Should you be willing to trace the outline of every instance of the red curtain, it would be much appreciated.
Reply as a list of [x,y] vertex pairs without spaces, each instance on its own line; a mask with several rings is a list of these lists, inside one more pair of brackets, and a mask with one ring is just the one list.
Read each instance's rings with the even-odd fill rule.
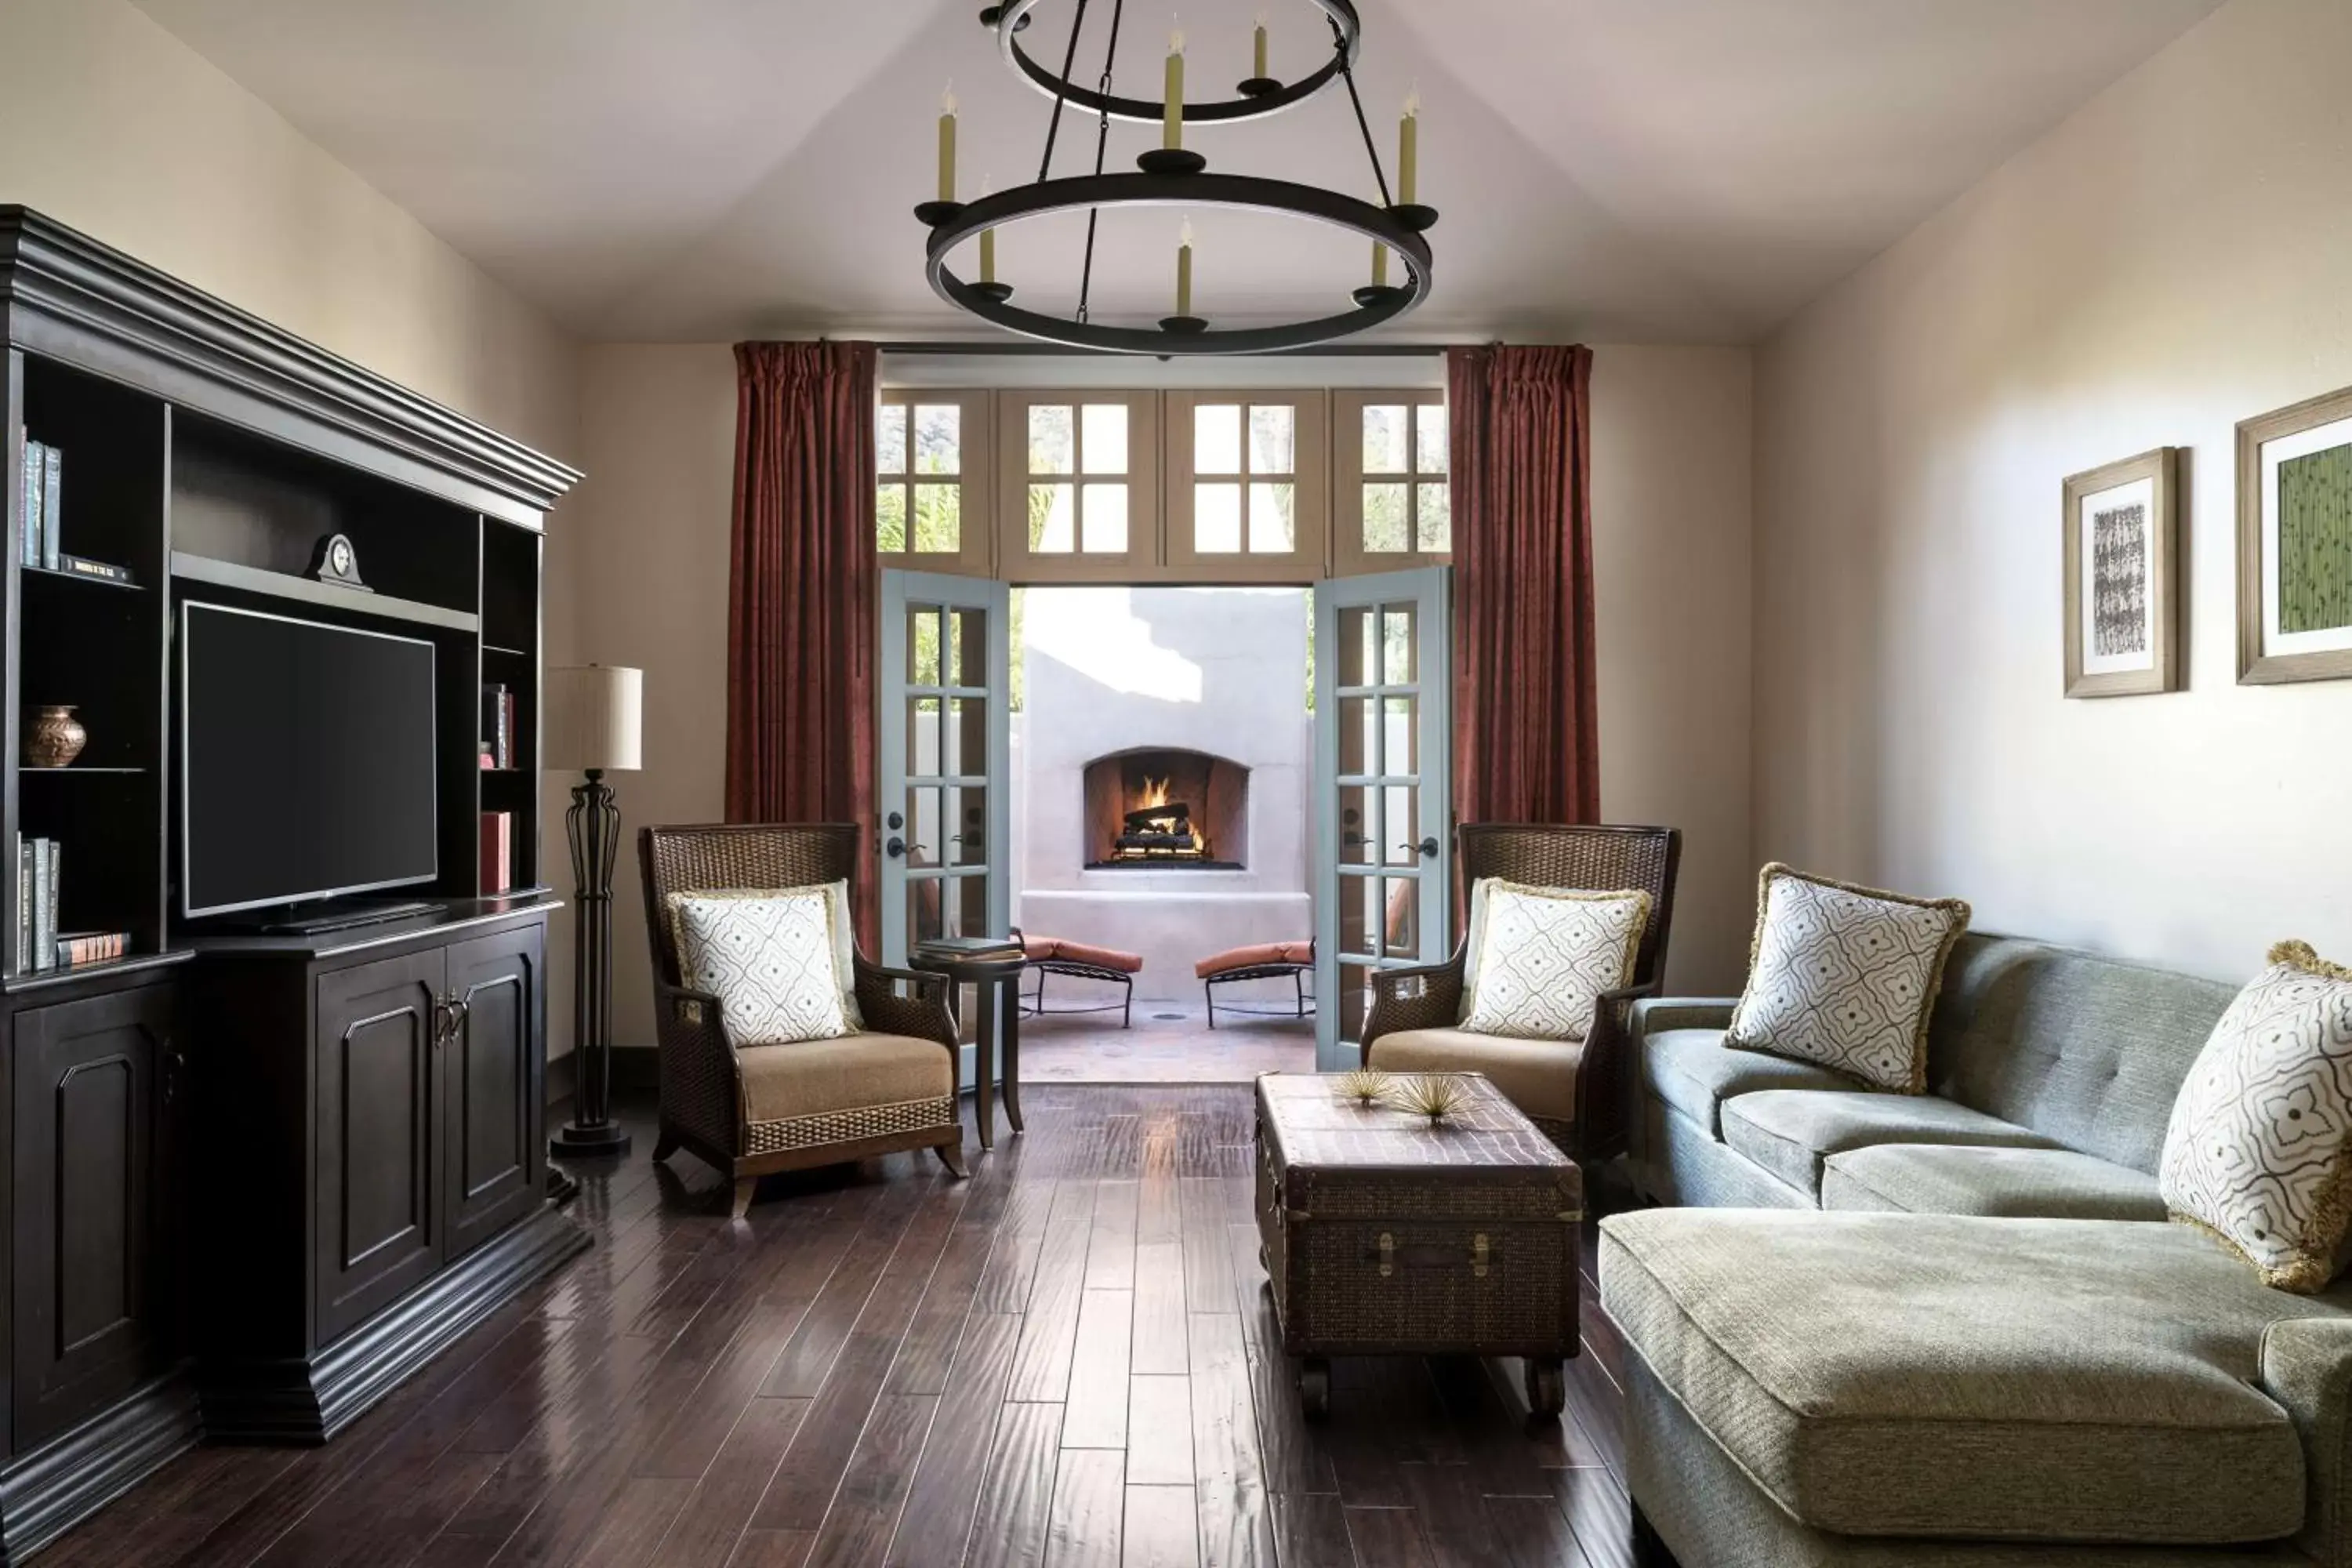
[[[875,724],[879,571],[875,528],[877,350],[872,343],[738,343],[739,390],[730,598],[726,811],[730,822],[871,823],[875,814]],[[860,855],[851,898],[867,952],[874,951],[878,924],[875,865]]]
[[1599,820],[1592,550],[1590,509],[1590,350],[1584,346],[1492,346],[1451,349],[1448,354],[1454,557],[1455,564],[1454,804],[1458,820],[1575,824]]

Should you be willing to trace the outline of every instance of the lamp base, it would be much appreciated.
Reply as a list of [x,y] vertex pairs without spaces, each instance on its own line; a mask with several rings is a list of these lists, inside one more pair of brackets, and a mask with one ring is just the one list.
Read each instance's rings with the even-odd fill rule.
[[565,1125],[549,1139],[549,1152],[551,1157],[564,1159],[584,1159],[625,1155],[631,1149],[631,1136],[616,1122],[606,1121],[598,1122],[573,1121]]

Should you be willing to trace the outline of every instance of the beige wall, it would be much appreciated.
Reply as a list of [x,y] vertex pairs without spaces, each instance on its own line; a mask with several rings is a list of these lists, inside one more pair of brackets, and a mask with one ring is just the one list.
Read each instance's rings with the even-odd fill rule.
[[[2352,838],[2342,830],[2352,763],[2352,684],[2241,689],[2234,684],[2232,426],[2241,419],[2352,382],[2352,105],[2341,85],[2352,50],[2352,8],[2336,0],[2234,0],[1793,321],[1758,356],[1757,847],[1820,870],[1973,900],[1979,926],[2047,936],[2230,978],[2250,973],[2276,938],[2301,934],[2338,957],[2352,950]],[[2186,448],[2187,686],[2181,694],[2085,701],[2062,699],[2060,499],[2063,476],[2167,443]]]
[[[1748,851],[1748,357],[1745,350],[1610,347],[1597,351],[1593,400],[1604,808],[1614,820],[1679,823],[1688,834],[1671,966],[1677,985],[1706,991],[1736,986],[1744,966],[1754,865]],[[583,486],[570,519],[580,535],[576,613],[579,657],[646,669],[646,771],[616,779],[629,831],[645,823],[716,820],[723,810],[726,637],[734,408],[733,359],[725,345],[591,346],[583,352],[582,444],[594,478]],[[622,889],[615,918],[615,1042],[651,1043],[650,977],[635,884]]]
[[1668,963],[1668,987],[1686,994],[1736,993],[1745,973],[1756,864],[1750,850],[1750,354],[1743,348],[1600,346],[1594,356],[1592,456],[1602,811],[1608,821],[1679,826],[1685,835]]

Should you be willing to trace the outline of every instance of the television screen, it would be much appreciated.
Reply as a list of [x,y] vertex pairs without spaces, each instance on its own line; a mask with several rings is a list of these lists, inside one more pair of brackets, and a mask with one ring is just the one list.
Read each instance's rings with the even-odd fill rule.
[[192,917],[428,881],[436,876],[435,650],[430,642],[212,605],[185,604],[181,623],[182,908]]

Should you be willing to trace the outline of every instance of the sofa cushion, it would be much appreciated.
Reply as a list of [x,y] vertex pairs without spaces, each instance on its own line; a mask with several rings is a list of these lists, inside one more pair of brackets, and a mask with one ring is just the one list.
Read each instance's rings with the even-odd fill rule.
[[771,1122],[848,1110],[953,1098],[955,1091],[954,1058],[939,1041],[878,1033],[865,1033],[838,1038],[745,1047],[736,1052],[747,1123]]
[[1378,1037],[1371,1045],[1368,1065],[1390,1072],[1481,1072],[1515,1105],[1528,1117],[1565,1122],[1576,1121],[1576,1079],[1584,1048],[1582,1042],[1523,1039],[1472,1033],[1454,1026],[1391,1032]]
[[1719,1109],[1722,1141],[1789,1184],[1811,1194],[1819,1193],[1822,1162],[1828,1155],[1882,1143],[1950,1144],[2052,1148],[2056,1143],[2031,1131],[1937,1098],[1900,1096],[1878,1092],[1793,1089],[1754,1092],[1726,1100]]
[[1736,1096],[1765,1089],[1860,1089],[1859,1080],[1816,1064],[1728,1047],[1722,1029],[1675,1029],[1643,1037],[1643,1075],[1651,1091],[1716,1138],[1720,1138],[1719,1103]]
[[2267,1325],[2316,1311],[2313,1301],[2268,1289],[2212,1241],[2179,1226],[1964,1216],[1654,1210],[1605,1220],[1600,1258],[1601,1299],[1633,1351],[1741,1468],[1793,1518],[1821,1530],[1860,1535],[2188,1543],[2258,1542],[2291,1535],[2304,1521],[2305,1467],[2289,1416],[2254,1386]]
[[1824,1163],[1819,1197],[1823,1209],[2000,1216],[2161,1221],[2167,1215],[2156,1181],[2143,1173],[2071,1150],[1888,1143],[1831,1155]]

